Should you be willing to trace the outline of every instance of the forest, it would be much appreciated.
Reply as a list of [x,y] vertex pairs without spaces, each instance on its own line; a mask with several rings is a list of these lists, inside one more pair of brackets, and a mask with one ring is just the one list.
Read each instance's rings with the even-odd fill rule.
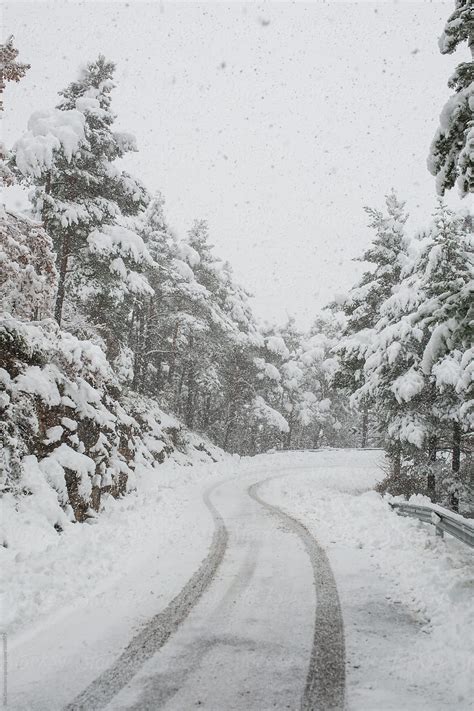
[[[128,153],[138,150],[133,134],[116,131],[114,62],[103,56],[93,57],[59,94],[55,107],[34,113],[12,146],[1,146],[1,178],[5,188],[17,184],[29,193],[30,209],[23,214],[1,207],[0,431],[3,444],[1,490],[15,497],[39,493],[56,497],[69,520],[83,520],[100,510],[105,495],[120,496],[134,487],[141,466],[161,461],[174,449],[193,447],[214,458],[218,448],[242,457],[275,450],[359,447],[385,448],[388,466],[380,491],[408,495],[419,492],[455,510],[471,507],[474,490],[472,462],[474,348],[473,253],[474,216],[468,205],[474,191],[474,12],[470,0],[457,0],[439,43],[442,55],[466,49],[466,56],[448,82],[453,95],[442,109],[439,130],[432,140],[428,164],[438,194],[423,231],[408,230],[408,195],[396,195],[388,183],[384,205],[366,207],[368,248],[353,258],[364,263],[365,272],[345,296],[315,314],[310,330],[302,332],[291,317],[284,326],[269,326],[254,314],[251,295],[237,282],[230,264],[218,258],[208,223],[199,215],[184,238],[179,238],[167,221],[165,197],[122,169],[119,162]],[[2,47],[1,87],[21,80],[28,70],[10,37]],[[465,209],[452,212],[442,197],[453,189],[465,197]]]

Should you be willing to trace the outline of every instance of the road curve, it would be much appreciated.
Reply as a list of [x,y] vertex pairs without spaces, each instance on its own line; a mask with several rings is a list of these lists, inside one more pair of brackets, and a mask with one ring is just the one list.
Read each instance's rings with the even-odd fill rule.
[[341,711],[344,705],[344,637],[337,590],[326,555],[304,526],[261,498],[257,491],[265,474],[256,473],[220,482],[205,493],[205,500],[214,518],[216,528],[209,554],[178,596],[159,614],[152,618],[132,640],[113,665],[100,676],[66,707],[67,711],[106,709],[110,711],[191,711],[194,707],[207,711],[271,711],[287,709],[309,711]]
[[166,608],[149,620],[133,638],[112,666],[107,669],[71,702],[65,707],[65,711],[91,711],[104,708],[135,675],[148,659],[156,653],[168,640],[173,633],[184,620],[209,585],[223,559],[228,541],[228,533],[221,516],[210,501],[210,494],[220,483],[205,491],[203,498],[214,519],[215,528],[208,554],[199,567],[180,592],[169,604]]
[[301,703],[301,711],[340,711],[344,710],[345,690],[345,645],[343,621],[337,587],[329,561],[324,550],[303,524],[279,508],[262,499],[257,492],[260,487],[265,484],[268,480],[249,486],[248,494],[273,514],[282,519],[302,540],[308,553],[313,569],[317,603],[315,618],[313,643],[304,693]]

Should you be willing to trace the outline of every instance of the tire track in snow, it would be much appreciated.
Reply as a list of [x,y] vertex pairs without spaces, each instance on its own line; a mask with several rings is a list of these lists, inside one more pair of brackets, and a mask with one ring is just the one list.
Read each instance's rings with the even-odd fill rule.
[[324,550],[304,525],[278,507],[268,503],[258,495],[257,490],[271,479],[281,477],[273,477],[249,487],[248,494],[272,514],[278,516],[303,542],[312,564],[314,576],[316,599],[316,607],[313,642],[305,688],[301,702],[301,711],[343,711],[345,704],[345,645],[343,621],[338,592],[331,566]]
[[179,593],[168,605],[165,609],[150,619],[133,638],[114,663],[98,677],[70,703],[65,707],[65,711],[93,711],[104,708],[123,687],[127,685],[148,659],[162,647],[185,619],[210,584],[224,556],[228,542],[228,533],[223,519],[210,500],[210,493],[224,482],[219,482],[205,492],[203,499],[214,520],[215,528],[208,554],[199,567]]

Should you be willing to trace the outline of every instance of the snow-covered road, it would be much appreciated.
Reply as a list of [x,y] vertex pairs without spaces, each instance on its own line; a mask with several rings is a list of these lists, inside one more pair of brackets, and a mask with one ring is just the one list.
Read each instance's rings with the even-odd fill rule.
[[[91,593],[47,616],[28,631],[20,630],[12,639],[10,658],[10,707],[33,711],[118,709],[186,711],[199,707],[211,711],[290,709],[347,709],[351,711],[444,711],[470,708],[469,638],[473,613],[468,601],[473,579],[468,554],[455,540],[436,541],[427,527],[396,516],[371,488],[381,476],[379,452],[328,451],[262,456],[240,462],[230,459],[209,471],[180,480],[179,473],[148,485],[145,497],[130,500],[128,516],[135,524],[121,544],[119,527],[115,555],[123,554],[122,571],[99,585],[96,568],[90,564]],[[113,514],[93,527],[92,541],[99,551],[117,523]],[[454,611],[444,628],[448,603]],[[52,587],[60,584],[53,566]],[[440,589],[429,591],[435,580]]]
[[[222,517],[227,533],[227,545],[223,560],[206,592],[163,649],[146,661],[131,683],[110,701],[109,709],[190,709],[198,707],[214,710],[296,708],[304,688],[312,649],[315,603],[312,566],[302,541],[280,518],[269,513],[248,493],[249,481],[255,480],[255,474],[224,482],[211,492],[211,501]],[[342,693],[327,693],[327,699],[336,697],[338,703],[324,708],[341,708]],[[341,644],[340,627],[333,630],[336,646]],[[85,698],[79,708],[95,708]],[[333,683],[340,684],[342,679],[336,676]],[[312,699],[317,697],[311,689]]]

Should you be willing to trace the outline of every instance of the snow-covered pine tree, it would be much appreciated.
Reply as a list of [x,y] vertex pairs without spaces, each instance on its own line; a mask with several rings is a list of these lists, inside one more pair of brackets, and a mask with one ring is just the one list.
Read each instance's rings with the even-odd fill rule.
[[361,278],[357,286],[350,290],[349,298],[344,306],[344,310],[348,317],[348,328],[356,332],[366,328],[371,328],[378,318],[380,304],[389,296],[394,285],[398,283],[405,260],[407,241],[405,234],[405,224],[408,217],[405,211],[405,203],[399,200],[393,190],[385,197],[386,209],[386,214],[378,210],[369,207],[365,209],[370,218],[369,227],[374,230],[376,235],[368,249],[357,260],[373,265],[372,269],[365,272]]
[[[194,372],[194,387],[192,378],[188,376],[187,397],[195,393],[188,403],[194,403],[197,426],[204,429],[209,427],[218,428],[219,414],[224,406],[227,390],[226,375],[231,374],[231,368],[225,369],[223,361],[234,362],[234,351],[242,351],[242,359],[249,358],[253,347],[253,335],[256,329],[254,318],[248,303],[248,294],[235,282],[230,265],[215,258],[206,236],[204,244],[194,243],[194,249],[189,241],[187,247],[195,250],[200,261],[193,267],[196,277],[206,289],[209,298],[201,312],[205,329],[197,333],[188,354],[189,366]],[[240,440],[243,446],[245,436]]]
[[[29,64],[21,63],[17,61],[18,51],[14,45],[14,39],[11,35],[4,44],[0,44],[0,113],[4,111],[3,100],[3,95],[7,82],[12,81],[18,82],[23,78],[30,66]],[[3,142],[0,140],[0,187],[11,185],[15,182],[14,176],[7,163],[11,157]]]
[[[373,268],[364,273],[357,285],[351,289],[342,307],[347,319],[342,338],[336,347],[339,363],[339,367],[334,379],[335,387],[346,388],[353,392],[362,386],[364,374],[364,352],[371,339],[371,331],[380,318],[380,306],[390,295],[394,286],[399,282],[402,269],[405,263],[408,243],[405,233],[405,225],[407,218],[404,202],[400,201],[393,190],[385,197],[386,213],[370,208],[365,209],[370,218],[369,227],[375,231],[375,237],[370,246],[358,260],[369,263]],[[367,392],[367,399],[359,403],[362,413],[362,434],[361,445],[366,447],[370,404]]]
[[119,223],[124,217],[136,215],[143,210],[148,200],[147,193],[141,184],[116,166],[115,161],[131,150],[136,150],[133,136],[113,131],[115,116],[111,109],[114,64],[101,56],[89,64],[82,70],[79,78],[60,93],[62,98],[56,110],[33,114],[29,122],[29,132],[15,145],[15,159],[18,170],[35,187],[32,198],[34,208],[53,240],[57,256],[59,279],[55,311],[56,320],[61,323],[65,298],[69,299],[72,312],[80,305],[97,326],[110,316],[109,323],[102,328],[107,341],[113,341],[112,330],[117,321],[115,307],[123,301],[125,295],[152,290],[137,272],[144,262],[150,261],[141,239],[134,231]]
[[421,287],[424,297],[414,317],[414,323],[426,334],[421,366],[424,373],[429,376],[436,393],[433,416],[438,420],[439,437],[445,437],[444,448],[452,450],[451,475],[446,477],[451,495],[451,505],[457,508],[460,484],[461,448],[463,435],[474,430],[474,384],[473,373],[474,351],[474,236],[472,228],[472,217],[463,217],[452,212],[441,201],[434,215],[429,243],[420,257]]
[[169,406],[172,406],[173,398],[170,393],[179,346],[179,324],[181,311],[189,301],[195,282],[192,269],[180,259],[178,242],[168,225],[164,212],[164,200],[160,192],[151,199],[138,230],[153,261],[146,268],[146,277],[153,290],[153,294],[138,295],[134,301],[130,334],[130,346],[134,353],[134,387],[141,391],[154,395],[165,396]]
[[178,327],[181,334],[181,357],[179,367],[179,376],[176,381],[177,390],[176,394],[182,416],[189,427],[198,426],[199,416],[199,386],[204,383],[203,376],[212,364],[212,354],[215,343],[218,338],[219,319],[214,320],[214,316],[219,309],[216,297],[218,279],[213,277],[212,266],[217,260],[212,254],[212,246],[208,243],[209,234],[207,222],[197,220],[181,245],[183,260],[191,270],[202,292],[202,296],[198,294],[186,304],[187,315],[181,321]]
[[207,221],[202,219],[195,220],[187,236],[187,243],[199,256],[199,260],[195,266],[195,272],[199,282],[206,287],[208,291],[217,295],[221,286],[221,281],[219,277],[219,271],[218,266],[222,261],[216,258],[213,252],[214,246],[210,243],[209,234],[209,227]]
[[454,52],[460,43],[467,42],[472,51],[474,51],[474,10],[472,0],[455,0],[455,7],[446,24],[443,32],[439,40],[439,45],[441,53],[445,54]]
[[[51,316],[57,284],[57,274],[51,240],[40,224],[5,209],[3,203],[0,203],[0,301],[3,312],[22,320],[35,320]],[[8,81],[20,81],[31,66],[17,61],[18,51],[14,46],[11,35],[4,44],[0,45],[0,97]],[[0,187],[15,184],[15,177],[7,162],[9,154],[0,141]],[[0,100],[0,112],[3,111],[3,104]]]
[[392,486],[393,493],[408,493],[423,490],[433,497],[440,495],[439,473],[443,465],[437,452],[453,449],[452,466],[456,478],[459,469],[461,434],[472,427],[472,292],[473,276],[472,237],[467,226],[469,221],[462,220],[441,205],[435,214],[432,227],[420,238],[419,247],[404,269],[400,283],[380,307],[380,319],[371,331],[371,338],[364,350],[364,381],[354,397],[359,402],[368,396],[372,399],[378,418],[386,435],[386,447],[395,465]]
[[428,169],[436,178],[437,191],[440,195],[457,184],[461,197],[474,192],[474,6],[472,0],[456,0],[455,9],[449,18],[439,41],[440,52],[444,54],[451,54],[463,43],[467,43],[472,55],[471,61],[460,63],[447,84],[455,92],[444,106],[440,116],[440,125],[432,142],[428,159]]
[[11,34],[7,39],[5,43],[0,44],[0,111],[3,111],[3,93],[6,87],[7,82],[13,81],[17,82],[24,77],[31,65],[17,61],[18,51],[14,45],[14,38]]
[[[337,387],[333,384],[340,365],[334,351],[338,345],[346,326],[346,315],[336,308],[327,308],[320,313],[313,323],[307,338],[303,339],[300,351],[300,360],[304,373],[303,386],[306,392],[312,394],[312,398],[305,397],[311,419],[308,432],[304,432],[303,444],[307,447],[317,447],[323,445],[346,447],[359,445],[362,424],[359,409],[350,406],[350,392],[347,388]],[[366,432],[364,446],[369,442],[369,431]],[[368,419],[366,424],[368,429]]]

